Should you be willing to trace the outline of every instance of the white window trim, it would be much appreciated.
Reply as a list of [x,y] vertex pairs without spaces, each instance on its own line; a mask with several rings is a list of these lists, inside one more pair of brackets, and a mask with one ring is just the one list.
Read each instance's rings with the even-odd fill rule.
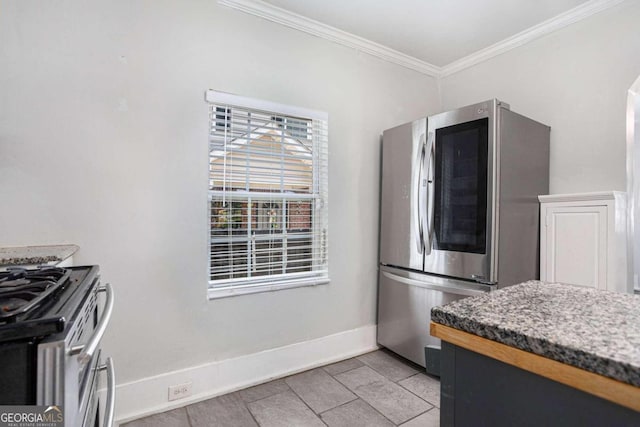
[[316,110],[261,100],[213,90],[207,90],[205,94],[205,100],[209,103],[216,103],[234,105],[253,109],[276,112],[283,115],[328,121],[328,113]]
[[331,279],[323,278],[305,277],[307,278],[301,278],[282,281],[260,284],[255,284],[239,286],[233,286],[208,289],[208,300],[224,298],[241,295],[276,291],[280,290],[329,284]]
[[[209,300],[225,298],[235,296],[275,291],[280,290],[329,284],[330,280],[327,270],[320,270],[316,275],[307,273],[303,274],[299,278],[289,276],[285,279],[278,280],[272,276],[266,276],[263,284],[258,280],[254,283],[242,285],[234,285],[215,287],[211,287],[211,281],[208,281],[207,296]],[[205,102],[210,103],[232,105],[244,108],[275,112],[284,115],[328,122],[328,113],[310,109],[251,98],[208,89],[205,93]],[[210,206],[207,205],[207,224],[210,220]],[[329,242],[325,240],[324,245],[328,246]],[[210,238],[207,244],[210,248]],[[238,280],[245,281],[245,277]],[[210,236],[210,225],[208,231]],[[310,198],[315,199],[315,195]]]

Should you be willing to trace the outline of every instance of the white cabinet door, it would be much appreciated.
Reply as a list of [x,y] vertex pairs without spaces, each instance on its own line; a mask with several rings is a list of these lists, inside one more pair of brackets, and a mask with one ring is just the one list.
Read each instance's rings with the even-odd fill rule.
[[590,193],[538,196],[541,203],[540,279],[544,281],[574,284],[620,292],[632,292],[632,283],[627,266],[626,205],[625,193],[615,191]]
[[583,285],[603,289],[607,288],[607,224],[607,205],[593,206],[569,206],[554,207],[550,206],[543,209],[544,228],[542,235],[541,246],[546,249],[546,254],[541,266],[541,279],[547,281]]

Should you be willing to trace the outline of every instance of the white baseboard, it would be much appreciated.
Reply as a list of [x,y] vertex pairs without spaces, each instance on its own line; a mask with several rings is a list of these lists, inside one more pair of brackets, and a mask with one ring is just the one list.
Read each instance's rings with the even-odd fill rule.
[[[149,415],[180,407],[306,370],[352,357],[377,349],[376,338],[376,325],[367,326],[311,340],[234,358],[205,364],[142,379],[118,385],[116,389],[116,425]],[[168,402],[168,386],[192,382],[192,394],[189,398]]]

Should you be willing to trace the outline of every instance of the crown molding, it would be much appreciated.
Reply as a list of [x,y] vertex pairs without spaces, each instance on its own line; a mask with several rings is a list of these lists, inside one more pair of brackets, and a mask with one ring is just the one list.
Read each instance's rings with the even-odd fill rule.
[[444,66],[440,67],[361,37],[349,33],[259,0],[218,0],[219,4],[290,27],[369,54],[392,63],[438,78],[453,74],[535,40],[553,32],[617,5],[627,0],[591,0],[565,12],[494,44]]
[[424,61],[385,46],[319,22],[259,0],[218,0],[219,4],[226,6],[305,32],[358,50],[395,64],[432,76],[436,77],[440,74],[441,68]]
[[542,22],[514,35],[492,45],[446,65],[441,68],[441,77],[450,75],[492,58],[513,49],[528,43],[572,24],[578,22],[604,10],[608,9],[621,3],[626,0],[591,0],[561,14]]

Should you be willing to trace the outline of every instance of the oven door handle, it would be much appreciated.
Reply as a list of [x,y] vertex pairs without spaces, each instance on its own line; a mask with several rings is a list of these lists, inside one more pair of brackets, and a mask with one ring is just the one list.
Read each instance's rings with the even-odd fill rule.
[[115,409],[115,397],[116,389],[115,372],[112,359],[111,357],[108,357],[104,365],[99,366],[98,370],[102,371],[105,370],[107,374],[107,398],[105,404],[105,413],[103,427],[112,427],[114,421]]
[[97,292],[105,292],[106,294],[105,308],[103,314],[100,319],[93,334],[85,344],[72,347],[70,351],[71,355],[79,354],[78,359],[82,364],[92,358],[99,345],[108,325],[112,315],[114,304],[113,291],[111,285],[107,283],[103,286],[98,287]]

